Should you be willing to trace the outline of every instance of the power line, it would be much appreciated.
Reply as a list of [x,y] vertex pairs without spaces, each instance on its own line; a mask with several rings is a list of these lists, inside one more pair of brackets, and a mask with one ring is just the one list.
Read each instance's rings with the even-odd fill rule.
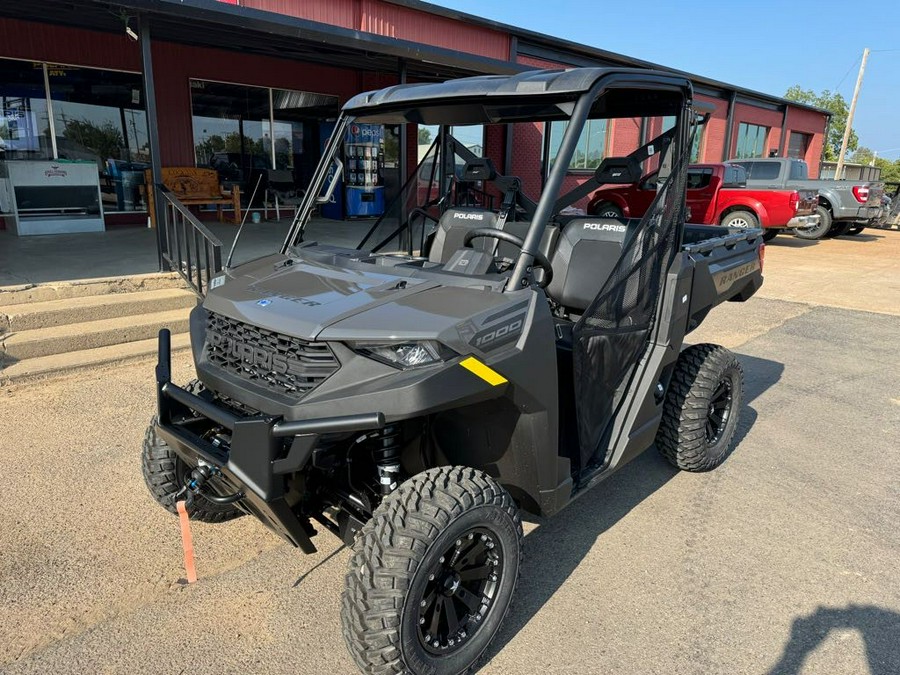
[[840,86],[853,69],[859,62],[861,57],[858,56],[847,70],[841,79],[838,83],[833,89],[837,94],[837,91]]

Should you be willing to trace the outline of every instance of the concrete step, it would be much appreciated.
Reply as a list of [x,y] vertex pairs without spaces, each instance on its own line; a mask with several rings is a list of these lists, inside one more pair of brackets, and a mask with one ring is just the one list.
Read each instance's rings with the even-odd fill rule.
[[173,272],[136,275],[121,277],[100,278],[38,284],[29,284],[0,287],[0,306],[6,307],[11,305],[58,300],[71,298],[178,288],[185,289],[186,285],[179,275]]
[[156,337],[160,328],[170,328],[174,334],[188,331],[189,313],[187,309],[174,309],[141,316],[126,316],[8,333],[0,337],[3,358],[6,363],[130,342]]
[[[84,369],[145,359],[155,358],[158,350],[158,340],[154,338],[66,353],[27,359],[14,363],[7,367],[0,369],[0,386],[16,384],[33,380],[41,380]],[[172,334],[171,345],[173,354],[190,349],[190,339],[188,333]],[[148,377],[152,377],[152,373],[148,369]]]
[[191,291],[177,288],[165,288],[156,290],[77,297],[57,300],[0,306],[0,333],[30,330],[125,316],[131,316],[177,309],[191,308],[195,306],[197,298]]

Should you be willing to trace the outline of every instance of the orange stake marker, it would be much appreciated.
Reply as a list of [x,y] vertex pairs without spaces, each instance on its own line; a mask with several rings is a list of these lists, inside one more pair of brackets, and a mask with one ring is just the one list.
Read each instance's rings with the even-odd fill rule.
[[184,555],[184,562],[186,573],[186,577],[189,584],[197,581],[197,577],[195,565],[193,544],[189,518],[187,511],[185,500],[179,500],[176,505],[177,511],[179,515]]

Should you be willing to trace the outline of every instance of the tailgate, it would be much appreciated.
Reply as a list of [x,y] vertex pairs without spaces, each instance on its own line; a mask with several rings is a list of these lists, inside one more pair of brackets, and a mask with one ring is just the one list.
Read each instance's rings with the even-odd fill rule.
[[796,213],[799,216],[815,214],[818,204],[818,191],[809,189],[798,189],[799,196],[799,200]]

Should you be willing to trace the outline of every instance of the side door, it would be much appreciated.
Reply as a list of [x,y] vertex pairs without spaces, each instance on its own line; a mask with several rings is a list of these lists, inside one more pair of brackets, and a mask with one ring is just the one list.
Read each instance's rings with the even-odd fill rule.
[[714,179],[714,167],[690,167],[687,172],[687,179],[686,200],[690,215],[688,221],[697,224],[716,224],[710,221],[715,213],[713,207],[718,186],[721,182]]
[[629,189],[628,201],[629,207],[632,217],[641,217],[646,213],[657,193],[658,173],[654,172],[646,176],[638,183]]

